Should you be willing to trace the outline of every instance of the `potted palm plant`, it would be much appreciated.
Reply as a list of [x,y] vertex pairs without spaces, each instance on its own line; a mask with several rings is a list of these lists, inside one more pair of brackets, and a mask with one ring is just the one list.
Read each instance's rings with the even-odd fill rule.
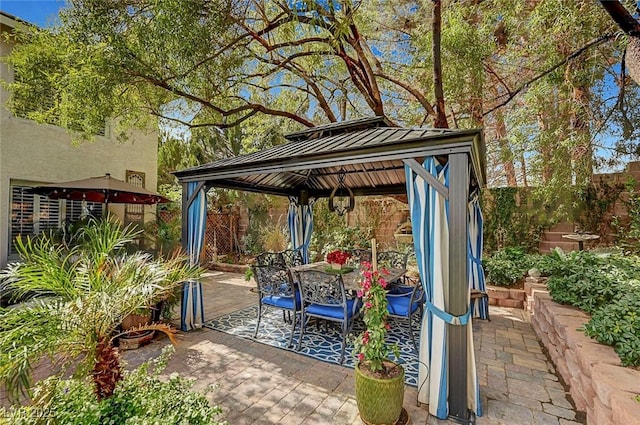
[[[156,259],[144,252],[127,253],[125,247],[139,236],[139,232],[108,219],[93,221],[83,228],[77,245],[67,247],[46,236],[34,239],[18,240],[18,248],[23,262],[11,264],[0,276],[17,297],[30,297],[28,301],[10,309],[0,310],[0,383],[10,389],[14,397],[29,390],[30,372],[45,355],[59,363],[63,372],[73,366],[79,374],[89,374],[93,381],[95,393],[99,401],[111,397],[118,382],[123,378],[118,347],[113,343],[125,332],[119,327],[126,316],[146,306],[154,305],[169,296],[184,280],[200,278],[201,270],[188,264],[185,258],[177,256],[166,259]],[[162,322],[135,327],[136,331],[147,329],[165,332],[173,341],[174,329]]]
[[402,366],[390,360],[388,356],[392,353],[399,357],[398,347],[385,342],[386,333],[389,329],[386,290],[387,283],[384,277],[386,269],[372,270],[370,263],[362,263],[362,273],[358,295],[363,301],[363,318],[365,325],[365,329],[355,340],[355,350],[358,362],[355,368],[355,383],[356,399],[361,419],[367,424],[396,424],[402,412],[404,396],[404,370]]

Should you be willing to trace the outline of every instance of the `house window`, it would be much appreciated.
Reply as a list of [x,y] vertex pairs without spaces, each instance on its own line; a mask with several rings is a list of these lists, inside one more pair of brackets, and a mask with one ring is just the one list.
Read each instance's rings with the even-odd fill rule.
[[18,237],[34,236],[46,231],[60,229],[64,224],[73,222],[90,215],[97,218],[102,217],[102,204],[92,202],[64,200],[56,200],[33,194],[28,192],[29,186],[11,185],[11,206],[10,255],[17,254],[15,243]]
[[[144,222],[144,204],[125,204],[125,224],[133,223],[142,225]],[[126,172],[126,182],[135,186],[145,188],[145,174],[146,173],[128,170]]]
[[[46,114],[45,123],[60,126],[60,119],[58,110],[56,109],[59,102],[59,95],[51,85],[42,84],[30,90],[37,90],[37,93],[30,91],[28,95],[24,94],[24,90],[15,91],[13,95],[15,97],[20,96],[20,102],[16,102],[19,107],[14,110],[16,117],[28,119],[30,114],[36,112]],[[14,83],[22,83],[24,80],[17,69],[14,69]],[[106,125],[104,125],[96,131],[94,135],[106,136]],[[73,130],[79,130],[76,128],[70,128]],[[54,111],[52,114],[50,111]]]

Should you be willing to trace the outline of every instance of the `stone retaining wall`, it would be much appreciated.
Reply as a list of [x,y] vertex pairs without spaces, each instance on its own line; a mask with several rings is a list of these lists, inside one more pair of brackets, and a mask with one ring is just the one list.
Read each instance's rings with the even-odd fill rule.
[[528,296],[527,304],[531,307],[530,315],[533,328],[547,350],[558,371],[564,380],[570,387],[570,392],[578,410],[587,412],[587,425],[640,425],[640,403],[635,399],[640,392],[640,371],[629,368],[622,367],[619,358],[612,347],[600,344],[577,329],[583,326],[590,319],[587,314],[576,308],[555,303],[540,283],[530,282],[525,288]]
[[497,286],[487,285],[486,290],[489,297],[489,304],[504,307],[516,308],[523,309],[526,299],[524,290],[520,289],[511,289]]

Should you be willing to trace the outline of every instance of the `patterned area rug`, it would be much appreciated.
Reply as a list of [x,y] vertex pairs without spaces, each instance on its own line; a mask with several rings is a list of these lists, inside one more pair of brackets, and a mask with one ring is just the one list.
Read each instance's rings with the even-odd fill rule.
[[[206,327],[283,349],[294,350],[299,336],[299,328],[294,335],[292,349],[288,349],[287,345],[290,332],[290,324],[284,323],[282,310],[269,309],[262,317],[257,338],[253,339],[257,316],[257,304],[211,320],[205,323]],[[341,345],[341,336],[339,326],[329,322],[325,330],[325,321],[317,326],[313,322],[307,325],[299,353],[329,363],[339,364]],[[417,354],[414,350],[409,333],[407,321],[391,319],[391,329],[387,337],[388,342],[397,344],[400,352],[400,359],[395,359],[392,355],[392,360],[402,364],[405,370],[405,383],[417,387],[418,367]],[[343,366],[354,368],[355,360],[352,353],[353,345],[350,339],[361,332],[365,325],[360,321],[356,321],[354,328],[348,338]],[[414,322],[414,331],[417,344],[419,341],[419,333]]]

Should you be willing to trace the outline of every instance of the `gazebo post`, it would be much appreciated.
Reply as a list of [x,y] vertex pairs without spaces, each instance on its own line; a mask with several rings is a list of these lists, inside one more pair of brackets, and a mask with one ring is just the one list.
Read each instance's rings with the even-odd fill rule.
[[187,213],[189,205],[188,186],[188,182],[182,182],[182,200],[181,233],[181,245],[184,252],[187,252],[188,248],[188,215]]
[[[455,316],[463,316],[468,310],[467,299],[468,283],[467,266],[468,268],[467,250],[468,238],[467,234],[468,218],[467,204],[468,200],[469,174],[468,154],[464,153],[449,154],[449,286],[446,292],[447,312]],[[469,322],[465,325],[449,325],[448,333],[449,373],[449,415],[455,418],[462,423],[468,423],[469,411],[467,404],[467,349],[466,326],[470,326]]]

